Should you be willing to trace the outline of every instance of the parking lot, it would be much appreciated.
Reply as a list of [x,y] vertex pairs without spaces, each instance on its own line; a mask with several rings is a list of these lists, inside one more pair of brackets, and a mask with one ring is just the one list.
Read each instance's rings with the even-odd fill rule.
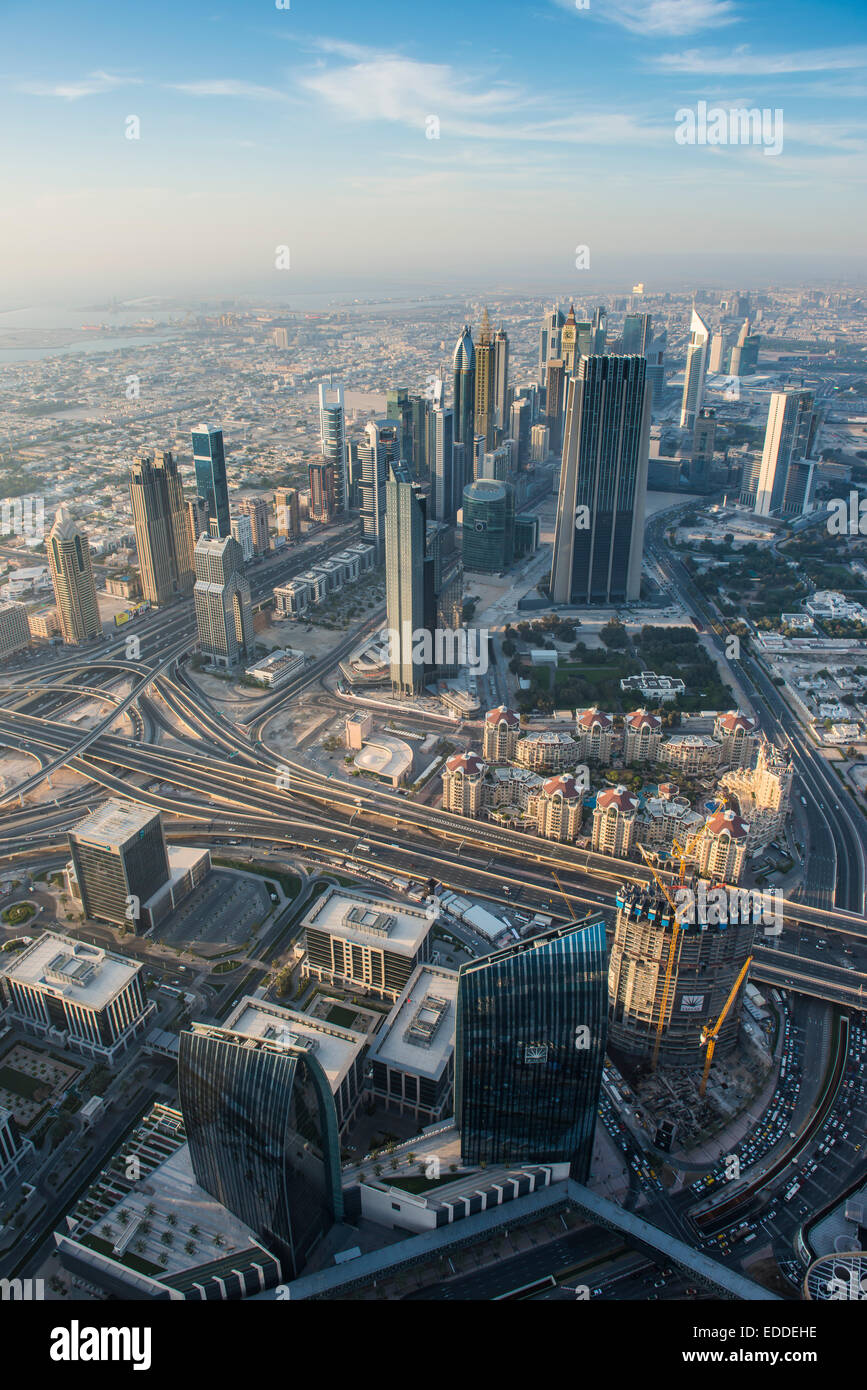
[[188,899],[153,932],[153,939],[168,945],[190,948],[204,955],[212,955],[224,948],[242,946],[270,911],[273,905],[264,881],[251,875],[241,875],[213,870]]

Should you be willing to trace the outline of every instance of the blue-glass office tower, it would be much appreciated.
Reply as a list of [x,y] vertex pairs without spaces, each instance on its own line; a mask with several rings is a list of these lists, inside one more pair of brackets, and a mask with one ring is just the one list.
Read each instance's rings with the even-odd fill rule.
[[201,425],[192,431],[192,447],[196,479],[196,493],[207,501],[212,532],[222,538],[230,535],[230,513],[222,429]]
[[319,1240],[343,1215],[336,1108],[327,1076],[313,1052],[282,1037],[259,1037],[198,1023],[180,1036],[178,1075],[180,1100],[195,1180],[256,1233],[271,1251],[279,1256],[288,1276],[295,1278]]
[[467,1164],[570,1163],[570,1176],[584,1183],[589,1175],[605,1050],[607,1023],[606,929],[601,915],[552,930],[460,967],[457,999],[456,1066],[456,1122],[460,1133],[462,1160]]

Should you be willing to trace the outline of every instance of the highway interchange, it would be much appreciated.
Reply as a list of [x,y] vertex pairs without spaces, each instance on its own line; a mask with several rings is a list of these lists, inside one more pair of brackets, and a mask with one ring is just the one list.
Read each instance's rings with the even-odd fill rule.
[[[613,908],[614,893],[624,878],[647,880],[643,866],[452,815],[366,782],[327,778],[295,757],[280,757],[265,742],[269,718],[308,691],[336,705],[324,678],[358,642],[361,629],[338,641],[326,659],[311,663],[290,685],[257,703],[253,720],[233,722],[215,709],[189,679],[184,662],[195,638],[189,604],[154,613],[135,625],[140,647],[135,660],[128,657],[127,632],[85,655],[65,653],[7,670],[0,683],[0,743],[33,755],[39,769],[6,793],[0,839],[0,870],[54,866],[65,859],[66,831],[106,794],[128,795],[164,811],[171,839],[217,846],[236,839],[262,859],[286,855],[359,874],[390,872],[447,886],[528,913],[540,911],[562,920],[595,907]],[[795,1027],[825,1003],[863,1011],[867,969],[867,922],[865,918],[865,822],[760,665],[747,658],[729,664],[769,736],[788,746],[807,800],[810,835],[805,892],[786,902],[784,933],[757,942],[753,979],[793,991]],[[695,617],[724,658],[724,638],[680,563],[659,541],[663,518],[648,527],[647,556],[674,597]],[[698,1233],[684,1224],[695,1194],[671,1200],[654,1181],[634,1180],[633,1187],[649,1205],[650,1219],[695,1242]],[[23,806],[18,793],[25,793],[65,765],[87,779],[88,785],[58,795],[56,801]],[[797,1202],[765,1230],[779,1257],[791,1245],[802,1203]],[[106,714],[86,733],[63,718],[85,696],[106,701]],[[311,563],[309,552],[253,578],[254,599],[262,599],[274,582]],[[841,1182],[865,1170],[864,1155],[853,1151]],[[639,1161],[640,1147],[630,1134],[624,1151]],[[552,870],[557,870],[568,904],[553,883]],[[742,1252],[727,1247],[723,1253],[736,1262]],[[117,694],[120,681],[132,682],[129,692]],[[377,612],[363,630],[383,620]],[[739,1222],[746,1206],[735,1201]]]

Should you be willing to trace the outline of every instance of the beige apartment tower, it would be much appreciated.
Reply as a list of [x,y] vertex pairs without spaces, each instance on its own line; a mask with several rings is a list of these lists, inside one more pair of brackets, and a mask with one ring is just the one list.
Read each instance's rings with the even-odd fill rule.
[[81,645],[99,638],[102,632],[98,608],[89,546],[86,533],[74,519],[66,506],[62,505],[58,510],[47,544],[49,568],[55,595],[59,625],[64,642],[73,645]]

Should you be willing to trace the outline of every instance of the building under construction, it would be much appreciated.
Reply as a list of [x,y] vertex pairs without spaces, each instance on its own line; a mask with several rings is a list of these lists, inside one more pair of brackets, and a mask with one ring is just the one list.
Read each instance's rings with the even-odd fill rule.
[[[608,1051],[628,1070],[655,1064],[701,1069],[704,1061],[703,1029],[713,1030],[750,955],[761,912],[751,906],[738,916],[743,920],[714,922],[683,920],[676,924],[673,905],[654,884],[644,887],[631,881],[618,890],[615,934],[610,954],[608,984],[610,1009]],[[745,976],[715,1038],[719,1056],[733,1049],[737,1039]]]

